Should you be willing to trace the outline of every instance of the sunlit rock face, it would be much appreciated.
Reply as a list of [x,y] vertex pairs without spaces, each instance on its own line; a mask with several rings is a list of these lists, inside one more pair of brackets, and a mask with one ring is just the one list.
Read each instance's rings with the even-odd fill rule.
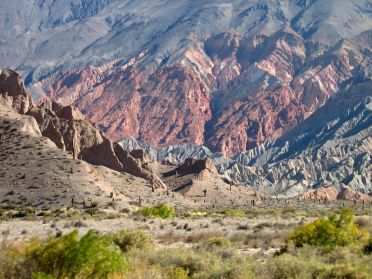
[[144,157],[133,157],[118,144],[113,142],[104,136],[100,129],[88,119],[76,108],[70,105],[64,106],[53,101],[47,101],[38,105],[34,104],[30,95],[24,88],[24,84],[18,73],[9,70],[0,72],[0,113],[3,119],[11,116],[18,121],[17,125],[17,129],[34,137],[44,137],[50,141],[56,147],[64,151],[68,151],[72,153],[74,159],[81,159],[92,164],[105,166],[114,170],[127,172],[136,176],[152,181],[156,187],[166,187],[157,175],[154,170],[149,167],[148,162]]

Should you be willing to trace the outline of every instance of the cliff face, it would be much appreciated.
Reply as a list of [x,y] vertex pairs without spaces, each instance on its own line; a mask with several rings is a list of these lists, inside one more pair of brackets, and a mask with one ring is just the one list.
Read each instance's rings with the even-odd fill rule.
[[262,192],[278,195],[296,196],[306,192],[309,198],[313,197],[313,189],[334,187],[339,193],[347,189],[366,194],[372,194],[372,94],[370,90],[372,83],[368,78],[363,81],[357,81],[346,91],[330,98],[326,104],[315,112],[296,127],[270,144],[260,146],[256,148],[229,158],[219,153],[213,153],[205,147],[184,144],[160,149],[156,149],[142,143],[138,143],[131,139],[120,141],[125,150],[142,147],[151,159],[175,164],[185,161],[188,157],[202,159],[208,157],[212,158],[220,174],[237,184],[244,184]]
[[[135,136],[149,142],[165,145],[177,142],[189,142],[201,143],[205,142],[204,133],[204,127],[206,122],[211,119],[210,98],[211,100],[210,90],[201,82],[196,73],[187,68],[174,67],[160,69],[150,76],[143,76],[132,66],[114,64],[102,74],[104,81],[97,80],[97,68],[92,71],[85,69],[63,75],[51,81],[44,81],[43,86],[51,86],[52,90],[50,97],[55,100],[64,104],[73,103],[81,109],[93,122],[97,122],[112,140],[118,140],[126,136]],[[64,85],[73,75],[75,76],[74,82],[68,87]],[[92,89],[80,89],[87,87]]]
[[214,151],[221,151],[227,155],[232,156],[272,141],[288,132],[326,103],[329,98],[351,85],[352,81],[360,77],[360,72],[369,58],[362,49],[350,43],[340,43],[331,48],[309,45],[301,36],[290,30],[285,30],[270,36],[259,36],[251,38],[242,38],[226,33],[211,37],[202,45],[186,51],[182,60],[174,66],[164,66],[153,71],[149,68],[138,69],[146,54],[123,64],[122,62],[112,63],[100,68],[91,67],[74,70],[46,79],[38,85],[45,91],[49,93],[49,97],[63,104],[76,104],[93,122],[97,122],[111,140],[118,140],[128,135],[157,146],[185,143],[204,144]]

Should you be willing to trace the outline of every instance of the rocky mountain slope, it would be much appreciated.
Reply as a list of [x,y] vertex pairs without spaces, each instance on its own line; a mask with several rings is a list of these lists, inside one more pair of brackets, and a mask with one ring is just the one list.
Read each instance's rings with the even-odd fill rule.
[[[27,207],[47,210],[64,207],[88,208],[94,204],[104,207],[117,206],[127,208],[163,202],[182,208],[189,208],[213,205],[217,197],[221,206],[240,196],[242,203],[252,199],[259,203],[260,196],[249,188],[237,186],[233,190],[228,188],[229,184],[220,177],[211,161],[203,160],[197,162],[198,169],[194,169],[194,164],[186,165],[174,176],[171,172],[178,171],[178,167],[164,166],[150,160],[142,150],[125,151],[120,145],[112,142],[76,108],[71,106],[62,106],[52,101],[38,105],[34,104],[31,97],[24,87],[23,81],[17,73],[12,71],[0,71],[0,208],[22,208]],[[201,194],[211,188],[207,197]]]
[[207,148],[203,146],[187,145],[179,145],[160,149],[156,149],[131,138],[127,138],[120,142],[124,149],[143,148],[152,159],[164,162],[178,164],[190,157],[199,158],[211,157],[219,172],[231,181],[248,185],[267,193],[276,195],[281,194],[293,196],[319,188],[332,186],[338,191],[348,188],[367,194],[372,194],[372,95],[370,91],[372,82],[367,79],[343,93],[330,99],[328,103],[307,119],[297,128],[268,146],[262,146],[231,158],[226,157],[219,153],[213,153]]
[[[47,209],[51,208],[87,204],[94,202],[103,205],[110,203],[114,197],[120,206],[130,206],[141,195],[151,197],[147,192],[151,191],[151,185],[158,187],[165,187],[157,175],[140,160],[134,158],[118,146],[114,146],[112,142],[106,139],[100,131],[75,108],[71,107],[63,107],[55,103],[35,105],[27,92],[19,75],[11,71],[0,71],[0,148],[1,158],[0,191],[1,203],[4,207],[7,204],[42,208]],[[179,202],[180,198],[175,197],[174,202]],[[186,205],[187,201],[182,200],[181,205]],[[117,156],[118,152],[126,156]],[[133,187],[139,188],[133,192]],[[128,174],[132,172],[135,176]]]
[[74,104],[91,120],[99,125],[111,140],[119,140],[126,136],[131,136],[158,147],[183,143],[203,144],[213,151],[232,156],[273,142],[301,123],[319,109],[331,98],[357,84],[359,79],[371,78],[371,2],[366,0],[329,0],[245,1],[241,0],[173,1],[144,1],[94,0],[28,1],[22,0],[15,3],[2,2],[0,6],[1,33],[0,66],[16,68],[25,76],[27,84],[33,95],[43,99],[47,97],[66,105]]

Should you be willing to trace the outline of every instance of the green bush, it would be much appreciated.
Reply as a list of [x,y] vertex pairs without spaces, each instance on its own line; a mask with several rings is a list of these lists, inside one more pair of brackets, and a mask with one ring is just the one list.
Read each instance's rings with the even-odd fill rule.
[[141,230],[136,230],[132,229],[134,230],[124,230],[114,234],[112,237],[114,241],[114,242],[123,252],[127,252],[133,249],[150,249],[154,247],[154,244],[152,239],[150,235]]
[[351,210],[343,210],[339,216],[333,215],[328,218],[321,218],[307,225],[298,228],[289,236],[288,242],[292,242],[298,247],[303,247],[304,245],[319,246],[323,246],[332,249],[336,246],[365,245],[368,239],[368,232],[365,230],[358,227],[354,222],[354,217]]
[[26,259],[32,262],[36,270],[34,278],[48,278],[52,276],[55,278],[106,278],[111,274],[122,271],[127,267],[127,262],[120,250],[112,241],[110,238],[98,235],[96,232],[90,231],[80,239],[78,237],[78,232],[74,231],[60,238],[54,238],[44,243],[37,242],[33,243],[27,248]]
[[159,205],[152,207],[144,207],[138,210],[136,213],[146,217],[154,218],[158,218],[167,219],[172,218],[175,216],[175,212],[174,208],[168,205],[164,204],[159,204]]

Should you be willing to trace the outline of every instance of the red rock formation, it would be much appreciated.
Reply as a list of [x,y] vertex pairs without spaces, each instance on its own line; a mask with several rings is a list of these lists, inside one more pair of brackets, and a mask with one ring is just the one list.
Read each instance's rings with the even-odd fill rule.
[[340,192],[337,197],[337,199],[342,200],[352,200],[367,201],[372,200],[372,198],[371,197],[367,195],[353,190],[349,188],[343,188]]
[[131,60],[126,64],[120,62],[108,64],[102,67],[89,66],[83,69],[76,69],[57,76],[45,79],[39,85],[52,99],[65,104],[75,104],[90,120],[99,124],[111,140],[118,140],[125,136],[131,136],[153,145],[163,146],[187,142],[206,145],[214,151],[221,151],[228,155],[234,155],[281,136],[308,117],[344,86],[352,76],[352,68],[363,60],[363,55],[356,50],[350,51],[350,46],[346,43],[340,44],[329,50],[318,47],[308,57],[308,50],[317,47],[312,45],[306,45],[303,39],[292,30],[288,29],[268,37],[262,36],[247,39],[226,33],[215,36],[207,40],[204,47],[196,45],[194,49],[187,49],[179,61],[156,68],[144,65],[138,66],[147,54]]
[[330,201],[343,200],[358,200],[363,201],[361,200],[367,201],[372,200],[372,198],[369,196],[365,194],[353,190],[349,188],[344,188],[340,191],[339,192],[333,187],[328,187],[326,188],[320,188],[310,192],[306,192],[298,197],[302,200],[326,200]]
[[302,194],[299,198],[302,200],[324,200],[333,201],[337,200],[338,192],[334,187],[328,187],[326,188],[320,188],[315,190],[311,192],[306,192]]

